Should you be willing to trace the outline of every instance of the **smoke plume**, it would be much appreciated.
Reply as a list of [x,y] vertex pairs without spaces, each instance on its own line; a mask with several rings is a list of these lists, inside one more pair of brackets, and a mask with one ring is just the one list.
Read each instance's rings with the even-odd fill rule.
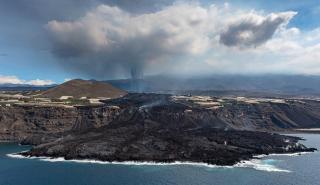
[[[158,68],[168,69],[183,57],[194,58],[194,60],[205,57],[207,53],[215,52],[215,48],[222,44],[226,46],[242,46],[250,47],[253,45],[260,45],[270,39],[274,33],[281,25],[285,25],[294,15],[293,11],[263,16],[253,13],[235,12],[225,7],[210,6],[205,8],[197,4],[178,3],[164,8],[162,10],[150,13],[136,14],[131,13],[114,6],[102,5],[88,12],[82,17],[73,21],[63,21],[51,20],[46,26],[51,39],[52,47],[52,53],[60,59],[59,62],[68,69],[77,71],[93,78],[101,79],[115,76],[121,74],[125,77],[131,76],[133,78],[138,79],[142,78],[145,72],[156,71],[162,71]],[[251,16],[251,19],[236,19],[234,14],[239,14],[243,17]],[[248,36],[244,35],[248,32]]]

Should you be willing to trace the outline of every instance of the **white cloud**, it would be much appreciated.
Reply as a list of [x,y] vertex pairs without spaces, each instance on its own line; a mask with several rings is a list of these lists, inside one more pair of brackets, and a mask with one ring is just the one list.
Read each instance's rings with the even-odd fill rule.
[[50,80],[44,80],[36,79],[34,80],[26,81],[26,84],[38,86],[51,85],[55,83],[54,81]]
[[28,80],[23,80],[15,76],[4,76],[0,75],[0,84],[24,84],[40,86],[46,85],[50,85],[55,83],[54,81],[50,80],[42,80],[38,79],[27,81]]
[[213,71],[219,73],[233,73],[250,74],[254,73],[259,74],[263,73],[296,74],[307,74],[320,75],[320,48],[319,35],[315,34],[318,29],[307,32],[303,32],[296,28],[282,29],[271,39],[261,46],[256,48],[241,50],[234,48],[224,48],[216,47],[216,51],[220,55],[211,55],[207,57],[206,64],[210,65]]
[[262,44],[271,39],[274,34],[279,28],[279,27],[287,24],[289,20],[291,20],[296,14],[296,12],[284,12],[280,13],[273,13],[266,16],[265,17],[255,14],[248,15],[237,20],[230,24],[225,31],[221,33],[220,38],[220,42],[228,46],[246,47],[251,46],[255,47]]
[[72,80],[71,78],[65,78],[64,81],[65,82]]
[[197,54],[203,52],[208,48],[210,39],[208,34],[210,33],[209,18],[209,10],[198,6],[192,6],[188,4],[181,4],[169,7],[158,12],[148,14],[136,15],[132,15],[127,12],[116,7],[111,7],[107,5],[101,5],[78,20],[71,22],[61,22],[53,20],[48,23],[47,27],[53,39],[53,47],[55,53],[61,56],[77,56],[101,52],[111,52],[118,49],[123,49],[129,52],[141,53],[144,55],[154,55],[153,50],[157,50],[161,54],[164,52],[168,54],[173,53],[186,53]]
[[6,83],[13,84],[23,84],[23,81],[18,78],[19,77],[13,76],[1,76],[0,74],[0,84],[8,84]]
[[[148,73],[167,72],[180,72],[178,66],[191,73],[198,73],[203,71],[225,73],[223,72],[242,73],[268,73],[273,72],[280,73],[301,72],[320,73],[317,62],[317,49],[312,49],[320,42],[320,31],[316,29],[307,33],[295,28],[288,28],[288,23],[298,13],[292,11],[267,13],[254,10],[246,11],[227,4],[221,7],[214,5],[204,7],[195,3],[177,3],[155,12],[142,14],[132,14],[116,7],[101,5],[88,12],[84,16],[72,21],[63,21],[51,20],[46,26],[52,41],[52,50],[55,55],[64,59],[59,62],[66,67],[94,78],[103,78],[115,74],[124,73],[139,76],[141,69]],[[182,63],[187,58],[188,62]],[[312,66],[312,71],[308,69]]]
[[123,50],[129,54],[140,55],[158,58],[158,55],[175,54],[201,54],[209,49],[217,36],[221,38],[223,44],[230,45],[227,41],[238,39],[237,43],[241,41],[242,45],[261,44],[270,39],[280,26],[285,26],[297,13],[292,11],[264,15],[255,11],[247,12],[231,9],[228,4],[222,7],[211,6],[207,8],[201,6],[197,4],[189,4],[181,3],[167,7],[160,11],[152,13],[137,15],[133,15],[116,7],[112,7],[107,5],[101,5],[92,11],[88,12],[85,16],[73,21],[50,21],[46,26],[51,36],[53,44],[53,52],[59,56],[64,57],[76,57],[104,52],[111,53],[118,50]]

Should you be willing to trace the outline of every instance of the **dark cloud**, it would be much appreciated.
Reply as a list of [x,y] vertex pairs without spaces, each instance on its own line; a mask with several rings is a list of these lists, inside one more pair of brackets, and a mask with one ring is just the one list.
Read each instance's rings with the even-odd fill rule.
[[47,48],[46,32],[43,28],[45,24],[52,20],[57,20],[70,21],[85,15],[85,13],[101,4],[105,4],[113,6],[117,6],[130,12],[136,13],[153,11],[170,4],[174,1],[170,0],[0,0],[0,20],[1,24],[0,33],[0,38],[3,37],[2,43],[8,43],[15,47],[30,47],[30,43],[38,49],[41,48]]
[[[37,52],[49,51],[53,58],[49,60],[41,60],[41,62],[53,62],[60,65],[64,69],[82,77],[101,79],[127,77],[131,76],[138,78],[149,71],[180,72],[182,68],[191,73],[196,66],[204,66],[203,61],[209,60],[208,50],[212,53],[218,53],[221,45],[241,47],[258,46],[271,38],[278,28],[285,24],[293,15],[289,13],[275,14],[264,16],[254,11],[254,18],[247,18],[248,12],[239,11],[217,6],[209,6],[211,2],[205,6],[195,3],[191,4],[179,0],[176,4],[174,0],[49,0],[0,0],[0,37],[3,48],[17,48],[22,50],[33,50]],[[244,18],[229,24],[239,16]],[[96,7],[104,7],[100,13]],[[221,32],[225,25],[229,25],[225,31]],[[186,59],[190,60],[189,64],[185,63]],[[179,63],[179,68],[175,64]],[[192,57],[200,57],[196,59]]]
[[53,19],[62,20],[71,20],[83,15],[87,11],[101,4],[105,4],[119,7],[127,11],[139,13],[144,12],[150,12],[159,9],[164,6],[172,4],[173,0],[53,0],[49,1],[43,0],[0,0],[0,14],[12,15],[20,19],[29,19],[33,21],[45,22],[49,21]]
[[[182,56],[190,59],[194,57],[200,57],[209,50],[214,52],[214,47],[220,46],[216,39],[220,34],[220,42],[228,46],[248,47],[253,46],[257,46],[269,40],[280,26],[285,24],[296,14],[293,12],[285,12],[264,16],[254,13],[248,13],[238,14],[243,18],[235,22],[231,20],[237,20],[233,16],[225,19],[217,19],[217,14],[226,14],[232,10],[226,9],[221,9],[214,7],[204,7],[198,4],[181,3],[172,5],[151,13],[144,13],[136,14],[125,10],[115,6],[105,5],[100,5],[95,8],[88,11],[85,15],[71,21],[51,20],[46,26],[50,39],[53,54],[60,59],[59,63],[66,68],[94,78],[100,79],[117,76],[121,73],[126,77],[140,78],[146,70],[158,70],[159,66],[164,70],[172,68]],[[227,30],[223,31],[214,25],[229,25]],[[234,22],[229,24],[225,20]]]
[[280,26],[287,23],[296,13],[294,12],[284,12],[286,13],[272,14],[264,18],[258,17],[251,17],[242,19],[234,23],[229,25],[225,31],[221,33],[220,38],[220,43],[221,43],[227,46],[246,47],[253,47],[258,46],[262,44],[271,39],[274,34],[279,27]]
[[[116,7],[105,5],[101,5],[74,21],[50,21],[46,26],[51,39],[52,49],[53,54],[62,59],[61,64],[95,77],[100,78],[113,75],[113,73],[121,71],[128,75],[132,75],[133,78],[140,78],[143,74],[144,68],[152,65],[157,62],[161,62],[184,55],[201,53],[207,49],[210,38],[208,36],[208,29],[204,27],[208,19],[208,10],[204,8],[187,4],[181,4],[168,7],[160,11],[136,15]],[[188,17],[191,13],[194,17]],[[199,35],[199,31],[204,32]]]

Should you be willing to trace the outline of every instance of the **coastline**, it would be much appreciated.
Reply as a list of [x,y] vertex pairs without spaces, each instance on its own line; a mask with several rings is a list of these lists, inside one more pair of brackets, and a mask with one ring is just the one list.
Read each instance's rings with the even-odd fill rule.
[[172,166],[185,165],[198,167],[215,168],[223,168],[227,169],[236,168],[250,168],[261,171],[272,172],[283,172],[290,173],[291,171],[284,169],[282,169],[270,164],[263,163],[263,158],[270,156],[288,156],[292,157],[295,156],[299,156],[314,153],[312,152],[307,152],[285,153],[279,154],[275,153],[266,155],[267,154],[259,155],[254,155],[252,159],[247,160],[243,160],[235,164],[231,165],[218,165],[205,163],[201,162],[183,161],[165,162],[143,161],[105,161],[89,159],[72,159],[68,160],[62,157],[55,157],[57,158],[51,157],[41,156],[37,157],[31,156],[25,156],[20,154],[21,152],[13,153],[5,155],[10,158],[25,159],[37,159],[41,161],[50,162],[70,162],[86,164],[91,164],[112,165],[116,165],[139,166]]
[[274,132],[274,133],[286,135],[297,134],[320,134],[320,128],[313,128],[309,129],[293,129],[289,130],[281,131]]
[[5,140],[0,140],[0,143],[19,143],[17,141]]

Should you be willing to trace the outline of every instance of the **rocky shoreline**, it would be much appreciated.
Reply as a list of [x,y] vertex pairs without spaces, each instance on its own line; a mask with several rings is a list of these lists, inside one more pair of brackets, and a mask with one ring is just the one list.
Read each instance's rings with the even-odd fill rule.
[[[315,152],[316,151],[309,151],[305,152],[286,153],[274,154],[276,153],[267,154],[255,155],[251,158],[247,160],[242,160],[238,162],[233,165],[222,165],[210,164],[202,162],[182,161],[163,162],[149,161],[104,161],[93,159],[66,159],[63,157],[57,157],[37,156],[39,157],[27,155],[22,154],[23,152],[7,154],[7,156],[11,158],[24,159],[37,159],[42,161],[53,162],[72,162],[88,164],[104,164],[119,165],[142,166],[161,166],[182,165],[186,165],[206,167],[212,168],[222,167],[226,168],[233,167],[249,167],[247,164],[249,163],[251,168],[254,163],[258,164],[257,165],[261,164],[259,161],[266,157],[271,156],[298,156],[308,154]],[[288,170],[278,169],[274,169],[277,171],[288,172]]]
[[256,155],[277,153],[278,154],[302,152],[312,152],[316,150],[315,148],[308,148],[298,142],[300,138],[289,136],[285,136],[260,132],[232,131],[223,132],[206,129],[196,133],[189,133],[188,136],[176,134],[175,136],[171,135],[169,138],[167,134],[157,135],[157,140],[155,135],[145,136],[139,139],[134,142],[128,143],[131,138],[121,137],[122,133],[116,137],[114,136],[101,136],[93,135],[85,140],[80,136],[65,140],[41,145],[34,147],[29,151],[20,154],[24,156],[41,157],[43,156],[55,158],[62,157],[67,160],[95,160],[109,162],[123,162],[128,161],[169,163],[177,161],[203,163],[215,165],[233,165],[241,161],[252,159]]

